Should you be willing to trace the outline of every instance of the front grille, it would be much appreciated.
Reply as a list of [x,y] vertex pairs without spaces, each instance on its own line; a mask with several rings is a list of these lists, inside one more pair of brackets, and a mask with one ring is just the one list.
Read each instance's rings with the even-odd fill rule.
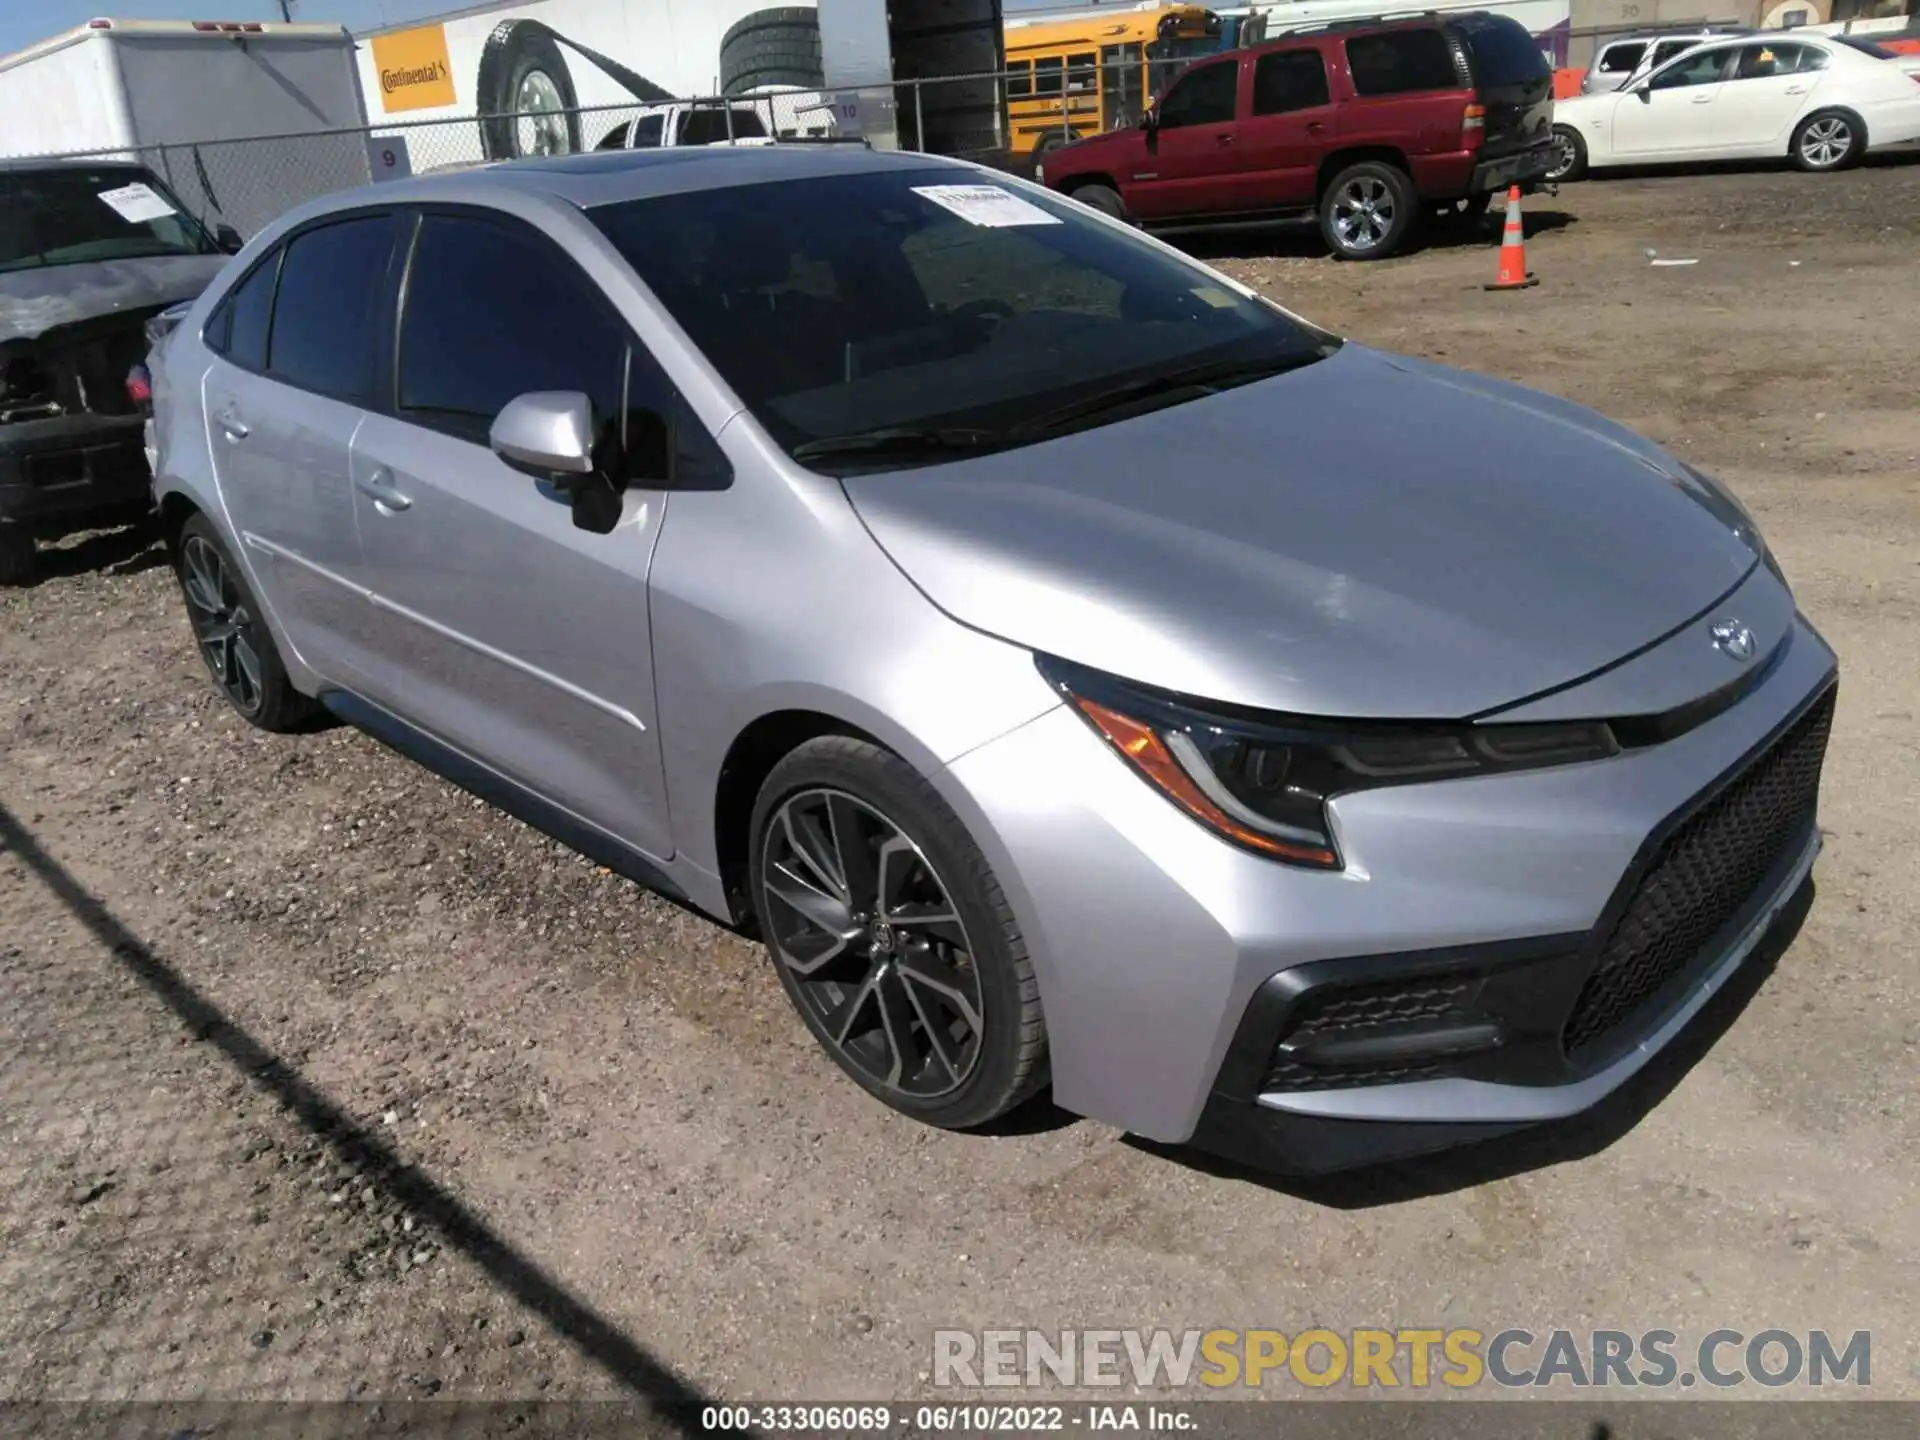
[[[1295,1019],[1280,1038],[1301,1047],[1316,1041],[1374,1038],[1464,1017],[1481,980],[1476,974],[1457,974],[1328,987],[1312,991],[1301,1003]],[[1414,1060],[1352,1066],[1310,1065],[1277,1050],[1261,1085],[1263,1093],[1348,1088],[1428,1078],[1440,1072],[1440,1062]]]
[[1640,1010],[1668,981],[1684,970],[1737,914],[1813,818],[1835,700],[1831,689],[1788,733],[1662,844],[1627,908],[1608,937],[1595,968],[1583,986],[1562,1032],[1562,1046],[1570,1059],[1637,1017]]

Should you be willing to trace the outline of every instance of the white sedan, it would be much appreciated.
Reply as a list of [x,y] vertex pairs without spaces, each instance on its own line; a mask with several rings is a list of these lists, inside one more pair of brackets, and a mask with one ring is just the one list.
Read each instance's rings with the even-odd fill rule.
[[1785,156],[1807,171],[1836,170],[1854,162],[1867,150],[1920,140],[1920,64],[1857,37],[1818,35],[1800,31],[1722,39],[1700,44],[1617,92],[1582,96],[1555,102],[1555,161],[1548,180],[1575,180],[1589,168]]

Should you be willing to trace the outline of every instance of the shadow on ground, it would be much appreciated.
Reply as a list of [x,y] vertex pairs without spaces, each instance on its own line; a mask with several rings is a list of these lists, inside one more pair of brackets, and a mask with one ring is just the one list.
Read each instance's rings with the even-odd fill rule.
[[[659,1424],[687,1434],[699,1433],[700,1408],[712,1401],[523,1253],[445,1187],[401,1158],[386,1141],[363,1127],[285,1061],[232,1019],[127,927],[48,852],[11,810],[0,804],[0,843],[86,928],[125,973],[165,1005],[192,1039],[216,1048],[243,1082],[265,1093],[358,1177],[353,1186],[375,1189],[428,1222],[448,1248],[464,1253],[495,1285],[540,1316],[579,1353],[649,1410]],[[86,1201],[112,1188],[102,1184]]]
[[1364,1209],[1460,1191],[1523,1173],[1588,1158],[1607,1149],[1637,1126],[1715,1045],[1758,993],[1801,928],[1813,902],[1814,886],[1811,878],[1804,883],[1751,957],[1670,1045],[1616,1091],[1583,1114],[1419,1159],[1319,1176],[1275,1175],[1185,1147],[1160,1145],[1130,1136],[1127,1143],[1215,1177],[1238,1180],[1336,1209]]

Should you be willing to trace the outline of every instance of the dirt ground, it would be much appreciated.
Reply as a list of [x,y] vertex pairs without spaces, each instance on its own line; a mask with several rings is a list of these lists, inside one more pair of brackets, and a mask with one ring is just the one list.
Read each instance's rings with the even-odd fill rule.
[[923,1130],[866,1100],[813,1050],[756,948],[618,881],[345,728],[287,740],[250,732],[217,701],[190,647],[180,603],[157,551],[123,535],[70,542],[41,584],[0,597],[0,1398],[601,1398],[673,1384],[730,1400],[923,1396],[934,1328],[1435,1325],[1873,1331],[1873,1395],[1920,1397],[1920,1109],[1916,934],[1920,934],[1920,410],[1920,163],[1887,163],[1831,178],[1759,171],[1589,182],[1530,202],[1532,291],[1488,295],[1495,253],[1484,236],[1375,265],[1335,265],[1294,233],[1194,242],[1193,249],[1353,338],[1522,380],[1594,405],[1724,476],[1755,511],[1845,671],[1822,814],[1829,836],[1811,912],[1783,955],[1718,1004],[1688,1044],[1592,1119],[1489,1150],[1312,1185],[1244,1174],[1040,1107],[1002,1135],[966,1138]]

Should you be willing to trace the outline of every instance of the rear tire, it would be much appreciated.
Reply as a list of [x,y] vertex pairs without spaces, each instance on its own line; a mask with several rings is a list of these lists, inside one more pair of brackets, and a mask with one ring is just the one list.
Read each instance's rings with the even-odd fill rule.
[[1588,164],[1588,152],[1583,137],[1573,127],[1556,124],[1553,129],[1554,161],[1543,178],[1552,183],[1573,182],[1584,177]]
[[293,688],[258,601],[209,520],[196,513],[183,523],[174,545],[175,567],[195,642],[217,688],[241,717],[266,732],[283,733],[304,728],[320,710],[317,702]]
[[1795,165],[1803,171],[1822,173],[1840,170],[1857,163],[1866,146],[1865,125],[1849,111],[1823,110],[1810,115],[1795,128],[1789,152]]
[[1371,260],[1388,257],[1404,247],[1414,234],[1419,208],[1410,177],[1401,169],[1382,161],[1363,161],[1341,170],[1322,193],[1319,208],[1322,235],[1338,259]]
[[1098,183],[1088,183],[1076,187],[1068,193],[1070,197],[1110,217],[1121,220],[1127,219],[1121,195],[1110,186]]
[[777,764],[761,788],[752,819],[750,884],[759,924],[783,988],[822,1048],[866,1091],[907,1116],[944,1129],[984,1126],[1036,1093],[1048,1080],[1046,1031],[1033,966],[1004,894],[976,845],[938,793],[907,762],[867,740],[831,735],[804,743]]
[[0,523],[0,585],[21,586],[30,582],[38,572],[37,546],[31,533],[15,525]]

